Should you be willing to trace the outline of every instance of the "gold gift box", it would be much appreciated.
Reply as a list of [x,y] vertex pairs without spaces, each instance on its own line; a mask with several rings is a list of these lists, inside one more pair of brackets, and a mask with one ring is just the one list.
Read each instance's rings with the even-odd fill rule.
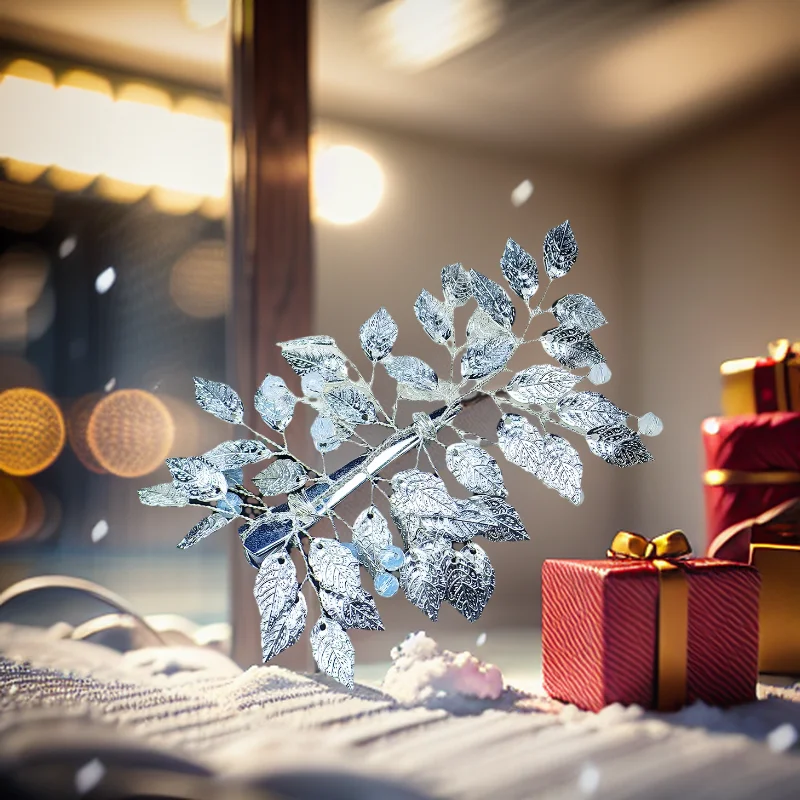
[[722,383],[722,411],[724,416],[731,416],[776,411],[800,411],[800,342],[792,343],[784,338],[768,344],[769,358],[746,358],[723,362],[720,368]]

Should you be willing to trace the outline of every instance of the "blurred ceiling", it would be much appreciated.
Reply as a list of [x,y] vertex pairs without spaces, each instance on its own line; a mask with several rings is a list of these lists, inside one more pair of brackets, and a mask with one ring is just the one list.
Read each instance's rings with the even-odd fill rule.
[[[422,71],[408,72],[385,65],[364,23],[376,0],[314,0],[312,88],[316,114],[497,147],[589,157],[622,158],[758,97],[764,91],[795,76],[800,68],[800,1],[784,0],[504,0],[503,22],[493,35],[474,46]],[[2,0],[5,39],[64,56],[213,89],[224,86],[227,34],[224,23],[200,30],[188,24],[182,0]]]

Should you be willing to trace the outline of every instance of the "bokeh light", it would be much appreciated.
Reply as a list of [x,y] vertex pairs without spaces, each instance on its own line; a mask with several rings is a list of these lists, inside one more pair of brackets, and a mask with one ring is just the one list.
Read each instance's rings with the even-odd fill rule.
[[90,418],[97,404],[105,395],[99,392],[86,395],[73,402],[66,415],[67,434],[70,446],[78,459],[85,468],[96,474],[103,474],[107,472],[95,457],[89,445],[87,437],[87,431]]
[[26,504],[24,496],[12,478],[0,474],[0,542],[7,542],[16,539],[25,526],[26,514]]
[[0,341],[23,341],[28,338],[29,328],[28,311],[37,303],[46,285],[49,268],[49,261],[40,249],[29,246],[21,246],[7,249],[0,258]]
[[222,240],[206,240],[198,243],[180,257],[173,266],[170,275],[170,294],[176,306],[187,315],[198,318],[207,319],[223,316],[227,310],[230,292],[229,283],[229,272],[226,247]]
[[24,525],[16,537],[16,541],[24,541],[33,539],[40,533],[45,522],[46,513],[45,504],[41,494],[38,490],[29,480],[22,478],[12,478],[23,497],[26,511]]
[[346,144],[320,148],[315,154],[312,186],[314,210],[317,216],[332,223],[343,225],[357,223],[372,214],[377,207],[383,194],[384,182],[382,170],[373,157],[357,148]]
[[33,388],[19,387],[0,392],[0,468],[11,475],[26,476],[35,474],[45,469],[55,461],[64,446],[66,435],[64,419],[58,406],[49,396]]
[[90,416],[87,428],[87,442],[93,456],[106,471],[121,477],[140,477],[157,469],[168,455],[174,439],[174,424],[168,409],[158,398],[146,391],[135,389],[126,389],[110,393],[99,401]]

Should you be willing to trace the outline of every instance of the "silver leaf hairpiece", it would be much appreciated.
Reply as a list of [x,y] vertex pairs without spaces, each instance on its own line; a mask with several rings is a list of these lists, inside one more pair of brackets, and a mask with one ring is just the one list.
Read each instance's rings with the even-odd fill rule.
[[[307,582],[317,595],[320,616],[310,632],[313,656],[321,670],[346,686],[353,687],[354,651],[347,629],[384,629],[375,600],[362,586],[362,569],[371,576],[376,594],[389,598],[401,587],[409,601],[435,621],[444,601],[472,622],[478,619],[494,591],[495,574],[487,553],[473,541],[478,536],[495,543],[529,539],[518,513],[509,503],[501,469],[491,450],[534,476],[577,506],[583,501],[581,457],[568,440],[547,430],[555,426],[585,436],[590,451],[610,464],[624,467],[652,460],[639,435],[658,435],[663,425],[651,412],[638,419],[638,433],[627,425],[631,416],[596,391],[575,391],[581,380],[604,384],[612,375],[590,334],[607,321],[593,301],[583,294],[569,294],[542,308],[552,281],[565,275],[576,262],[579,250],[568,220],[546,234],[542,255],[549,283],[537,306],[530,304],[540,285],[536,260],[509,238],[499,264],[510,289],[524,301],[529,318],[520,336],[512,331],[517,310],[503,287],[485,275],[453,263],[441,271],[443,300],[423,289],[413,309],[428,337],[448,350],[451,370],[444,380],[419,357],[392,354],[399,330],[385,307],[378,310],[360,328],[360,344],[372,368],[368,381],[330,336],[311,336],[280,344],[283,356],[301,380],[302,396],[296,396],[279,376],[267,375],[255,395],[254,407],[263,420],[279,437],[277,441],[245,425],[242,400],[227,384],[196,378],[196,400],[201,407],[218,418],[246,427],[256,438],[225,442],[199,457],[167,459],[174,482],[139,490],[141,503],[157,506],[200,505],[210,512],[177,546],[186,549],[235,519],[245,520],[239,531],[247,558],[258,570],[253,591],[261,613],[262,654],[265,662],[296,642],[306,627],[308,608],[301,589]],[[290,453],[285,434],[298,402],[312,407],[317,414],[310,431],[323,468],[313,468]],[[455,422],[464,408],[482,401],[493,403],[500,414],[495,442],[462,429]],[[560,365],[536,364],[514,374],[504,387],[490,388],[518,349],[535,341]],[[396,383],[396,400],[388,413],[372,390],[378,364]],[[402,400],[439,402],[443,406],[432,413],[414,412],[409,426],[398,426],[398,403]],[[337,506],[366,484],[371,492],[369,503],[350,524]],[[364,450],[358,457],[328,474],[324,455],[347,443]],[[469,496],[453,497],[429,454],[434,446],[443,449],[447,471]],[[473,298],[478,303],[466,326],[466,341],[456,342],[454,312]],[[535,339],[526,338],[533,319],[550,312],[557,324]],[[242,467],[269,460],[270,464],[251,479],[256,491],[245,488]],[[416,451],[416,467],[385,476],[400,456]],[[357,430],[361,425],[381,429],[388,435],[373,445]],[[311,528],[323,518],[331,521],[334,538],[312,536]],[[395,546],[389,523],[375,502],[385,502],[403,546]],[[298,551],[306,576],[299,582],[292,550]],[[350,529],[351,542],[341,541],[338,528]],[[431,471],[419,468],[423,455]],[[268,498],[286,498],[271,506]],[[460,356],[460,379],[454,377]],[[455,442],[446,445],[445,431]]]

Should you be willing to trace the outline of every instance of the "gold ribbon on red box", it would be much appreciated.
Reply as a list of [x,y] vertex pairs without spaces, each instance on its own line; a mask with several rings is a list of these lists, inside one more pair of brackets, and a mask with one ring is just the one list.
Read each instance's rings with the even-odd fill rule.
[[675,530],[650,539],[639,534],[623,531],[616,534],[607,553],[609,558],[638,559],[650,561],[658,570],[659,592],[657,643],[657,708],[662,711],[676,710],[685,704],[687,685],[688,595],[688,586],[685,574],[680,568],[678,562],[691,554],[691,546],[683,531]]

